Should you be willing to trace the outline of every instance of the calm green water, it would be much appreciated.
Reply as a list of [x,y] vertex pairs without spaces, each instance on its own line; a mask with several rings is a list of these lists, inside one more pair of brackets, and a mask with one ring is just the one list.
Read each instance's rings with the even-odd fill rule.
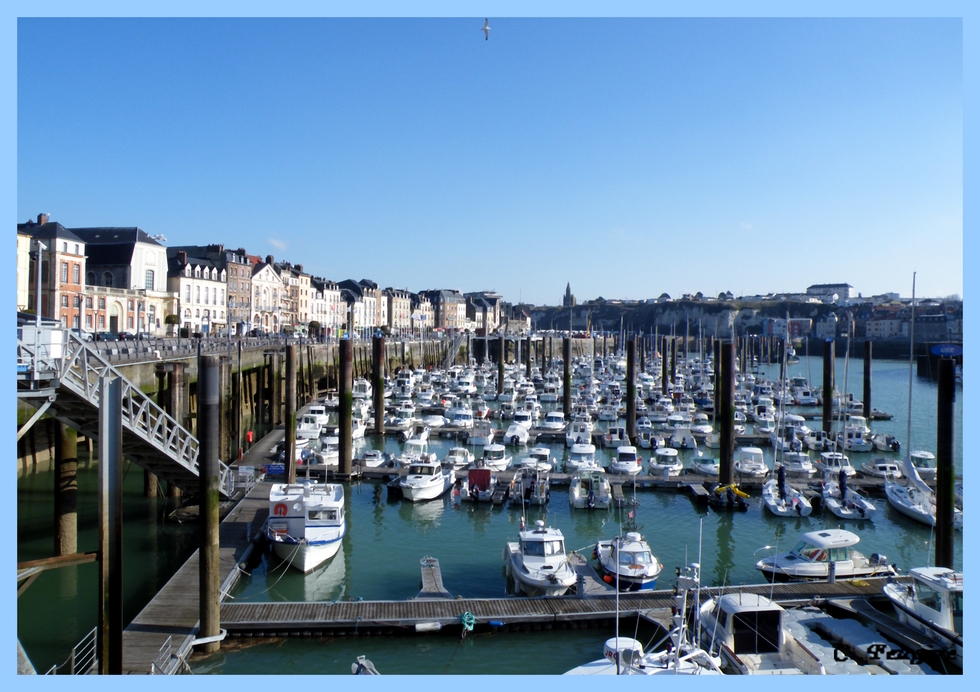
[[[426,555],[440,559],[444,584],[451,593],[468,597],[504,597],[502,554],[505,542],[516,540],[520,511],[466,503],[457,508],[446,498],[418,504],[389,499],[382,484],[365,482],[346,488],[349,528],[340,553],[326,565],[304,577],[267,554],[240,582],[233,596],[238,601],[269,601],[412,598],[419,590],[419,559]],[[558,673],[601,655],[602,640],[612,634],[597,630],[479,635],[461,642],[449,635],[278,640],[193,660],[193,672],[347,674],[356,655],[365,653],[383,673]],[[696,508],[685,494],[637,490],[637,523],[666,569],[661,587],[670,587],[674,567],[699,559],[706,585],[760,583],[754,564],[771,544],[787,548],[805,531],[840,525],[840,519],[818,513],[806,519],[779,519],[761,510],[758,499],[746,514],[722,514]],[[47,574],[22,596],[18,605],[18,633],[28,653],[40,669],[63,660],[71,646],[95,624],[95,565]],[[162,501],[141,499],[142,471],[134,467],[127,476],[126,560],[127,622],[184,560],[196,543],[195,528],[161,522]],[[860,550],[885,554],[903,569],[931,562],[930,530],[895,513],[878,497],[879,514],[872,523],[848,527],[861,535]],[[51,554],[51,474],[40,473],[18,481],[18,560]],[[564,532],[567,549],[586,550],[599,539],[615,536],[621,519],[616,510],[595,512],[569,509],[565,489],[555,489],[549,507],[528,513],[529,522],[541,517]],[[893,421],[871,422],[873,430],[897,435],[905,447],[909,364],[875,360],[873,405],[894,415]],[[935,449],[936,384],[916,377],[913,384],[913,448]],[[94,470],[82,486],[85,510],[80,502],[80,521],[95,522]],[[956,473],[962,469],[962,403],[957,399]],[[861,398],[861,362],[848,366],[848,389]],[[366,444],[397,453],[402,447],[397,440],[368,440]],[[433,438],[429,447],[442,458],[454,440]],[[810,358],[810,384],[820,384],[821,359]],[[837,387],[844,388],[844,361],[837,359]],[[552,444],[552,457],[563,460],[566,452],[563,444]],[[805,363],[790,367],[790,374],[807,374]],[[877,453],[850,455],[856,465]],[[957,566],[961,566],[962,542],[957,534]],[[80,550],[94,549],[87,546],[80,535]],[[80,534],[95,536],[90,528]]]

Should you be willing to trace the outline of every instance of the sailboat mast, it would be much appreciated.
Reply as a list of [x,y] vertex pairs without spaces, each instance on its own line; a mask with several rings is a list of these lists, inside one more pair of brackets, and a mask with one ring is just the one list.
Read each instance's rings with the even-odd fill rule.
[[910,327],[910,350],[909,373],[908,405],[906,439],[907,451],[910,454],[912,448],[911,441],[911,427],[912,393],[913,368],[914,358],[914,336],[915,314],[915,284],[916,272],[913,272],[913,276]]

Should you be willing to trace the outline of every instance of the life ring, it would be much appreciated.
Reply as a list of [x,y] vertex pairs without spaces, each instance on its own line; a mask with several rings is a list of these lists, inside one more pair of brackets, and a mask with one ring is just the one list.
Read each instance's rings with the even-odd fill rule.
[[273,511],[273,516],[287,516],[288,509],[286,505],[282,503],[279,503],[274,506]]

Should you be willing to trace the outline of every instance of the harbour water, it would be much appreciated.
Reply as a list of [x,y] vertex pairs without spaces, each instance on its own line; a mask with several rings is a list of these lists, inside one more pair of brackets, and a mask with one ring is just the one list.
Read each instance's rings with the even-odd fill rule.
[[[305,577],[268,554],[242,578],[232,596],[238,601],[411,599],[419,589],[419,559],[432,555],[440,560],[444,585],[452,594],[470,597],[504,597],[506,584],[501,564],[504,544],[517,538],[520,510],[465,503],[456,508],[448,497],[417,504],[389,498],[382,482],[361,482],[347,486],[348,532],[339,555]],[[451,674],[558,673],[601,655],[602,641],[611,634],[598,629],[473,635],[463,641],[447,635],[231,641],[217,654],[190,661],[194,673],[252,674],[257,673],[349,674],[351,661],[365,653],[383,673]],[[882,497],[875,498],[880,511],[873,521],[849,526],[821,511],[805,519],[779,519],[763,511],[756,497],[745,514],[718,513],[696,507],[685,494],[639,489],[636,493],[636,521],[665,568],[659,587],[670,588],[674,567],[699,560],[705,584],[736,585],[763,581],[753,564],[767,553],[790,548],[802,532],[839,525],[859,533],[862,553],[881,553],[903,569],[932,562],[931,530],[893,512]],[[95,624],[95,567],[87,566],[50,572],[20,597],[18,605],[18,633],[25,648],[40,670],[62,661],[73,644]],[[126,558],[127,622],[194,549],[196,527],[163,522],[164,501],[141,498],[142,470],[131,466],[127,478]],[[38,473],[18,480],[18,561],[49,555],[52,525],[50,473]],[[596,541],[617,534],[622,511],[569,510],[565,489],[557,488],[547,509],[528,511],[528,522],[541,517],[564,532],[567,549],[588,552]],[[873,406],[893,414],[892,420],[871,422],[872,430],[898,436],[905,450],[909,363],[876,360],[873,364]],[[913,378],[912,448],[935,450],[936,384],[926,379]],[[89,550],[95,517],[94,466],[80,478],[79,550]],[[956,475],[962,475],[962,398],[956,392]],[[861,398],[861,362],[848,365],[848,389]],[[402,445],[392,436],[383,440],[369,438],[364,445],[397,453]],[[433,437],[429,448],[442,458],[455,441]],[[809,358],[810,383],[820,383],[821,360]],[[564,460],[565,446],[549,443],[553,458]],[[956,534],[956,566],[962,569],[962,537]],[[838,389],[844,389],[844,361],[837,359]],[[898,454],[851,454],[856,466],[866,458]],[[789,373],[808,375],[806,358]]]

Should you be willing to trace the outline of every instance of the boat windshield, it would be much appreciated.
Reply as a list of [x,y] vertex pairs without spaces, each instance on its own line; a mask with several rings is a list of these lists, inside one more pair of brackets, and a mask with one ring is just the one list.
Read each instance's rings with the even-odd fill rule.
[[792,550],[791,552],[807,560],[815,562],[827,561],[827,551],[811,544],[805,541],[800,541]]
[[336,521],[338,517],[338,513],[337,509],[322,509],[320,510],[310,510],[308,514],[309,520],[316,521]]
[[652,564],[652,554],[648,551],[633,551],[625,552],[626,551],[619,553],[619,563],[625,565],[637,565],[646,566]]
[[564,554],[563,545],[563,541],[559,540],[544,540],[546,541],[533,540],[523,542],[523,553],[527,556],[533,556],[546,557]]
[[954,631],[958,634],[963,635],[963,591],[951,591],[949,594],[951,611],[952,611]]
[[409,471],[409,475],[434,475],[435,468],[431,466],[420,466],[412,465]]

